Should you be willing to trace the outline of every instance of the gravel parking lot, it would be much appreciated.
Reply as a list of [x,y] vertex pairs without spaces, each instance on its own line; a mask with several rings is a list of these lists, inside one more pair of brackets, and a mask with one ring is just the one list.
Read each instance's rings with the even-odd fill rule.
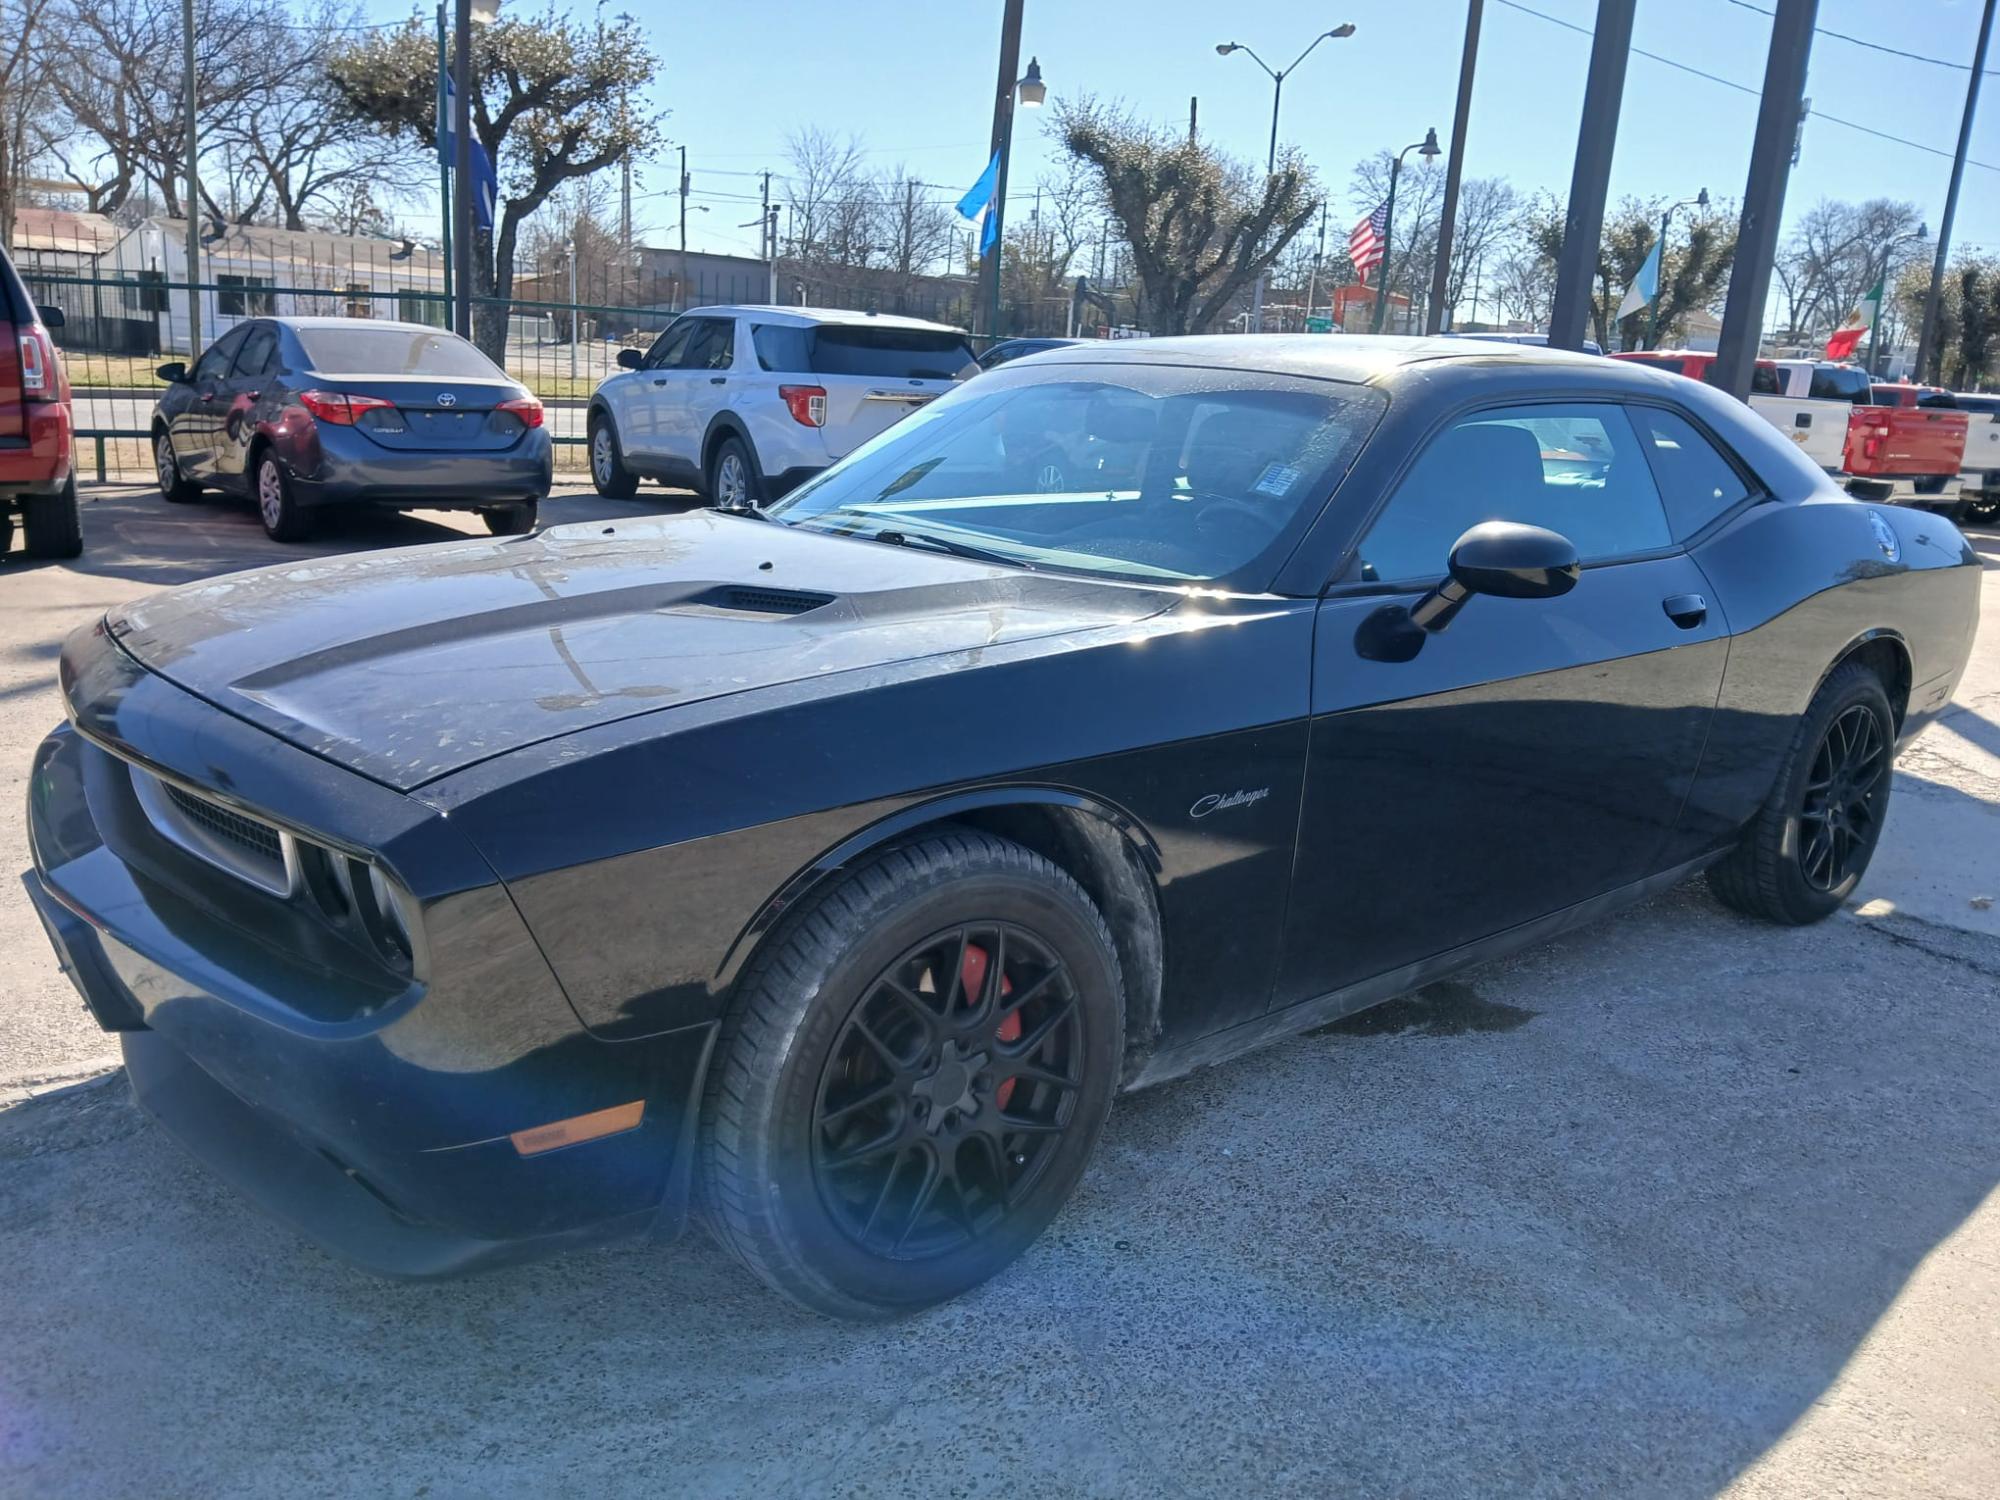
[[[1991,1495],[2000,1462],[2000,870],[2000,536],[1987,533],[1983,638],[1954,710],[1904,753],[1888,831],[1858,908],[1810,931],[1776,930],[1730,915],[1696,885],[1372,1013],[1119,1103],[1080,1195],[1040,1245],[973,1297],[897,1324],[858,1329],[810,1319],[765,1293],[705,1240],[627,1244],[442,1285],[385,1283],[328,1260],[199,1170],[137,1113],[13,881],[0,895],[0,1494],[1324,1495],[1328,1494]],[[84,559],[66,566],[0,565],[0,852],[25,866],[20,809],[30,747],[59,713],[50,679],[60,636],[117,599],[281,556],[244,509],[169,510],[149,491],[91,496]],[[325,552],[420,542],[478,522],[426,516],[347,522],[316,545]],[[649,489],[634,503],[570,496],[544,506],[548,524],[685,502]]]

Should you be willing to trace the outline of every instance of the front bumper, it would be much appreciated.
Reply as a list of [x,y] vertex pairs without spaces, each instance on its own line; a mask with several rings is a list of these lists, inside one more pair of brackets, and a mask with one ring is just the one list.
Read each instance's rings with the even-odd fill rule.
[[552,483],[552,443],[546,428],[529,429],[515,446],[501,451],[432,452],[385,449],[358,431],[319,424],[317,460],[304,473],[295,468],[293,486],[296,499],[305,507],[362,503],[401,507],[458,508],[502,505],[546,498]]
[[[426,875],[425,925],[432,938],[429,980],[358,1015],[333,1005],[347,979],[318,962],[281,923],[281,902],[212,870],[178,869],[170,849],[149,849],[119,798],[130,782],[117,755],[67,726],[42,742],[30,777],[28,890],[63,965],[101,1025],[120,1034],[137,1100],[192,1153],[264,1208],[327,1248],[377,1272],[410,1277],[450,1274],[638,1229],[671,1234],[684,1223],[696,1105],[713,1028],[702,1027],[640,1042],[606,1043],[585,1032],[490,872],[480,886],[447,895]],[[191,742],[188,721],[201,708],[209,762],[240,765],[232,751],[247,732],[264,742],[262,775],[327,775],[332,769],[209,708],[148,674],[138,672],[118,700],[114,723],[88,726],[123,752]],[[560,1149],[524,1156],[514,1133],[643,1099],[638,1127]],[[407,800],[354,778],[349,798]]]

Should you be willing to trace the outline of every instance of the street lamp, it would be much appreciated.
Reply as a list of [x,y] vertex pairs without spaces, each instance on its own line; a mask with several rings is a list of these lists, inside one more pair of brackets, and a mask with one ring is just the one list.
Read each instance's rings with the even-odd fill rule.
[[1883,314],[1882,302],[1887,298],[1886,280],[1889,263],[1896,249],[1906,243],[1920,243],[1929,237],[1928,225],[1921,222],[1914,231],[1893,237],[1884,248],[1878,284],[1883,286],[1882,297],[1878,300],[1871,325],[1868,370],[1871,380],[1880,374],[1879,356],[1880,332]]
[[472,33],[473,24],[491,24],[497,17],[500,0],[456,0],[455,27],[455,54],[452,60],[453,89],[454,183],[453,210],[457,231],[452,248],[457,295],[454,310],[455,329],[463,338],[472,336],[472,251],[476,222],[473,197],[471,141]]
[[1669,225],[1673,214],[1678,208],[1692,206],[1703,208],[1709,207],[1709,196],[1704,186],[1694,199],[1681,201],[1668,206],[1661,216],[1659,236],[1660,259],[1653,298],[1650,305],[1647,331],[1644,348],[1657,348],[1660,304],[1663,299],[1662,283],[1665,276],[1664,256]]
[[[1283,82],[1321,42],[1330,39],[1344,39],[1353,35],[1357,29],[1353,23],[1344,23],[1315,37],[1290,65],[1283,69],[1273,70],[1251,47],[1233,42],[1217,44],[1215,49],[1218,55],[1226,57],[1236,52],[1245,52],[1272,80],[1274,85],[1273,106],[1267,158],[1267,177],[1275,172],[1275,156]],[[1252,325],[1256,331],[1262,332],[1262,310],[1267,273],[1261,273],[1254,292]]]
[[1391,265],[1391,241],[1398,182],[1403,161],[1413,149],[1427,160],[1436,158],[1441,152],[1434,127],[1430,127],[1422,141],[1406,146],[1392,161],[1390,182],[1385,209],[1381,268],[1378,281],[1372,332],[1378,334],[1382,332],[1387,308],[1388,279]]
[[997,338],[1000,333],[1000,267],[1004,235],[1004,218],[1014,109],[1017,98],[1022,108],[1038,108],[1044,104],[1048,91],[1036,58],[1031,56],[1026,74],[1016,76],[1024,0],[1005,0],[1000,55],[992,128],[992,155],[998,159],[992,198],[988,213],[993,248],[982,257],[980,272],[980,302],[987,309],[987,334]]

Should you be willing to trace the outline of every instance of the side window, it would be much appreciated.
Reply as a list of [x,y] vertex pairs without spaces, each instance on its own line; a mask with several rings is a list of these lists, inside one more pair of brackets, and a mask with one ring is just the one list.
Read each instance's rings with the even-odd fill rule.
[[202,354],[190,377],[196,383],[221,380],[226,378],[236,352],[243,341],[246,329],[239,327],[223,337]]
[[802,374],[811,372],[810,329],[791,326],[766,324],[752,326],[752,343],[760,368],[765,371]]
[[1571,539],[1584,562],[1605,561],[1672,545],[1666,515],[1638,439],[1622,408],[1595,403],[1515,407],[1474,412],[1439,434],[1420,455],[1361,544],[1358,565],[1363,581],[1424,582],[1443,575],[1450,549],[1465,530],[1486,520],[1510,520],[1546,527]]
[[681,355],[700,320],[682,319],[675,322],[655,341],[642,363],[642,368],[670,368],[678,365]]
[[1748,497],[1753,491],[1740,474],[1706,438],[1680,415],[1660,409],[1634,406],[1627,410],[1646,450],[1675,539],[1683,539],[1699,531],[1710,522]]
[[1777,368],[1759,363],[1753,367],[1752,383],[1751,388],[1753,394],[1780,395],[1783,391],[1780,372]]
[[698,319],[699,327],[690,339],[679,360],[679,367],[684,369],[711,370],[728,369],[732,363],[735,323],[733,319],[719,318]]
[[233,375],[239,378],[256,377],[267,373],[275,366],[276,332],[268,325],[256,325],[246,337],[234,362]]

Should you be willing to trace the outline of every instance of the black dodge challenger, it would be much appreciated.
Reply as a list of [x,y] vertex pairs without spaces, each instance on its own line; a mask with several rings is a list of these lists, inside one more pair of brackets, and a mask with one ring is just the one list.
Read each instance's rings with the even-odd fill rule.
[[70,638],[59,665],[68,714],[32,766],[30,890],[69,973],[122,1048],[139,1102],[202,1160],[312,1238],[382,1272],[427,1276],[698,1217],[771,1287],[827,1313],[877,1315],[946,1299],[996,1272],[1048,1224],[1080,1178],[1114,1095],[1339,1017],[1703,871],[1724,903],[1784,924],[1822,919],[1853,893],[1884,825],[1894,747],[1944,706],[1970,654],[1980,571],[1945,519],[1847,499],[1759,417],[1702,384],[1600,359],[1468,342],[1273,337],[1082,345],[980,376],[761,513],[700,512],[280,566],[152,595]]

